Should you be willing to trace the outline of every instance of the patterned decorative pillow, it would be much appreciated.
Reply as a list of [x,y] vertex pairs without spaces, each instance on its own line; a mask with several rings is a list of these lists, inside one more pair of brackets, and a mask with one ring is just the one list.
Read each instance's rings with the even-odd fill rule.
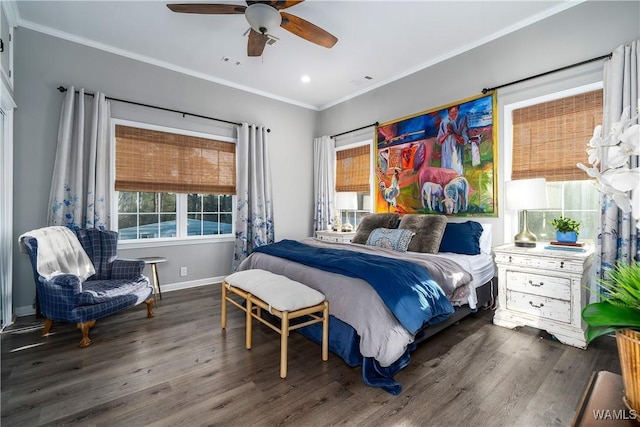
[[399,214],[395,213],[372,213],[363,217],[357,229],[356,235],[352,239],[351,243],[360,244],[366,244],[368,237],[373,230],[377,228],[383,228],[394,229],[398,228],[398,225],[400,218]]
[[400,252],[406,252],[412,238],[415,234],[413,231],[405,229],[397,229],[377,228],[371,232],[366,242],[366,245],[371,246],[376,246],[389,249]]

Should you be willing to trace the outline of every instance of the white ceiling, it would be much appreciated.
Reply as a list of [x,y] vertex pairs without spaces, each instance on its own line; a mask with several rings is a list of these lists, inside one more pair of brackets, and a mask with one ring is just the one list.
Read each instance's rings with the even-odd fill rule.
[[[320,47],[279,28],[271,34],[279,39],[274,45],[267,45],[262,57],[246,57],[247,37],[243,36],[249,26],[243,15],[200,15],[175,13],[166,8],[166,3],[185,3],[190,1],[29,1],[17,0],[18,25],[157,65],[315,110],[321,110],[434,64],[535,22],[580,3],[574,0],[534,1],[334,1],[308,0],[285,10],[317,25],[340,39],[332,49]],[[246,4],[239,1],[206,1],[202,3]],[[308,83],[301,83],[301,76],[307,74],[312,80]]]

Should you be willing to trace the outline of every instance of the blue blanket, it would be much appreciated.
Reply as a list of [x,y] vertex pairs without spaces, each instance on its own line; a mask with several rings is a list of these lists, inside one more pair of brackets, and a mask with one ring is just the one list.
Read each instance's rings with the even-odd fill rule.
[[284,240],[276,243],[255,248],[254,252],[261,252],[300,263],[315,268],[365,280],[373,287],[390,310],[398,320],[410,333],[414,334],[424,326],[441,321],[455,311],[442,290],[431,277],[427,270],[414,263],[375,255],[335,249],[314,247],[292,240]]

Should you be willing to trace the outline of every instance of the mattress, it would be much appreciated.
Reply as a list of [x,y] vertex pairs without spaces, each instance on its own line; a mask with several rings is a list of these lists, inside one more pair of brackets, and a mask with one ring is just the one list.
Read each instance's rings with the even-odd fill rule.
[[472,275],[472,280],[468,285],[468,291],[463,295],[458,295],[451,302],[455,305],[469,304],[470,309],[476,309],[478,304],[475,288],[479,287],[490,281],[495,276],[495,264],[492,255],[482,253],[477,255],[467,255],[445,252],[437,253],[437,255],[451,260],[457,263]]

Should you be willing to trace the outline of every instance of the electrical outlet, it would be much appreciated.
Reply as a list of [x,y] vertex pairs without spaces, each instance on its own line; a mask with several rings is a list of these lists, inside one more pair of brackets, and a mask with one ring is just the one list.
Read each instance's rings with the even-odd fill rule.
[[181,267],[180,270],[180,276],[183,277],[187,276],[187,267]]

